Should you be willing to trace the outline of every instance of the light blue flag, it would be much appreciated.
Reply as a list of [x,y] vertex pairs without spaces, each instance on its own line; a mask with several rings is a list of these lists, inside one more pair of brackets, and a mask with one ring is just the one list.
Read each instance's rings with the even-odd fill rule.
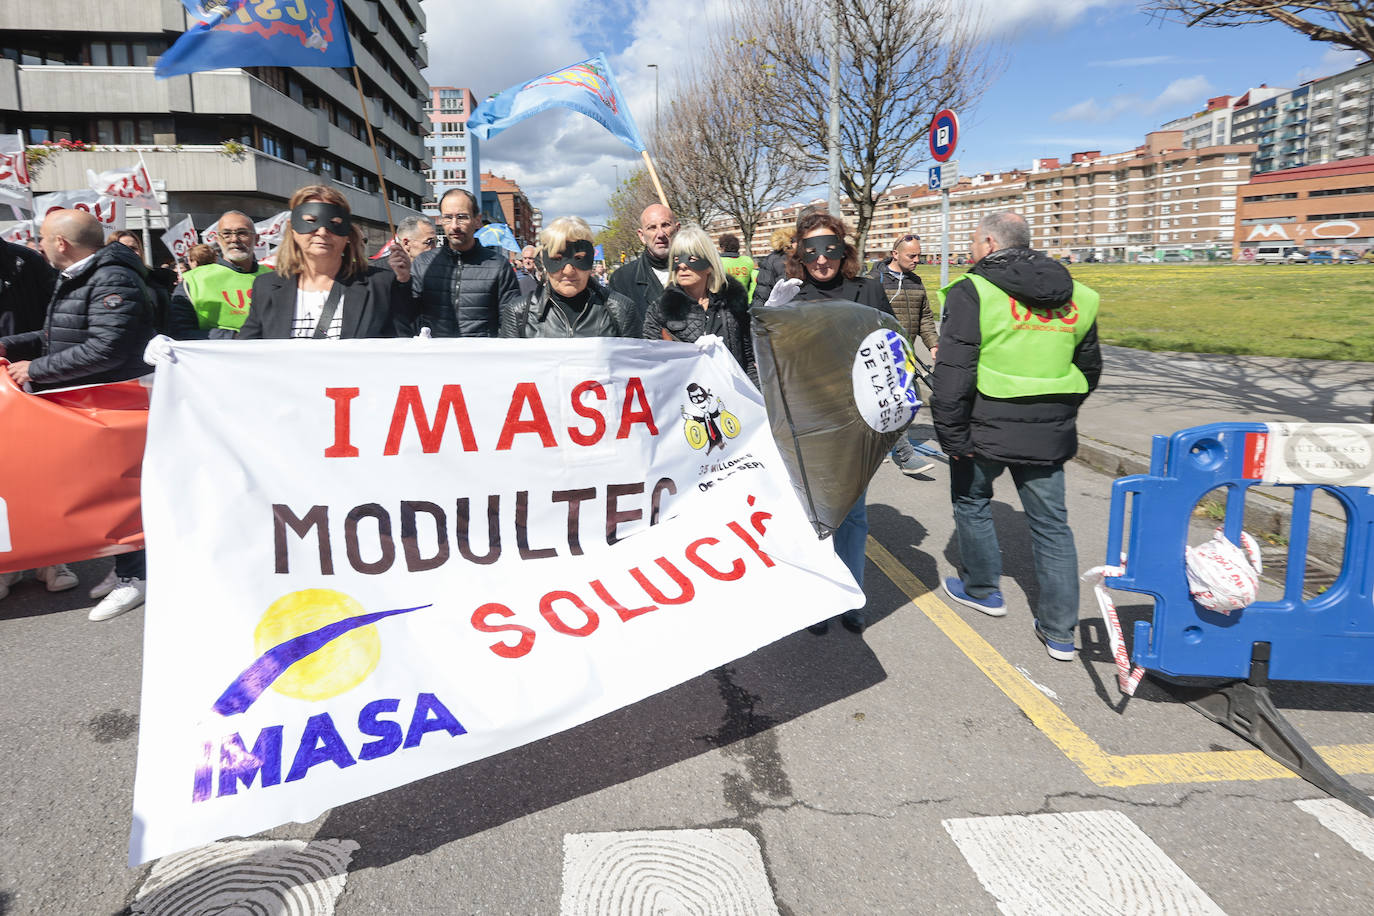
[[566,107],[592,118],[633,149],[643,152],[645,146],[615,81],[605,56],[603,52],[595,57],[543,75],[490,96],[474,109],[466,122],[469,130],[484,140],[528,117],[554,106]]
[[227,67],[268,66],[291,66],[352,67],[354,62],[341,0],[277,0],[273,2],[238,0],[180,0],[196,22],[159,58],[154,75],[159,79],[182,74]]
[[523,251],[507,224],[493,223],[483,227],[475,233],[475,238],[486,247],[498,247],[518,253]]

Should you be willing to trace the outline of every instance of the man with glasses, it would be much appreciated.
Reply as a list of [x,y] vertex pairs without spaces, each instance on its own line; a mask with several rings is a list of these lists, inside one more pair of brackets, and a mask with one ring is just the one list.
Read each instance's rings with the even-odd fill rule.
[[197,267],[183,273],[180,283],[172,292],[168,321],[168,335],[179,340],[210,339],[233,339],[245,321],[252,302],[252,288],[254,278],[272,269],[257,263],[254,252],[258,237],[252,219],[242,212],[230,210],[224,213],[215,225],[222,255],[213,263]]
[[[421,254],[436,247],[438,240],[435,222],[426,215],[405,217],[397,226],[396,235],[399,246],[404,251],[406,266]],[[392,260],[400,259],[393,247]]]
[[527,296],[535,290],[542,281],[540,274],[536,247],[532,245],[526,245],[522,250],[518,268],[516,274],[520,287],[522,297]]
[[477,242],[475,234],[481,227],[480,210],[473,195],[463,189],[451,189],[440,198],[440,221],[447,243],[423,252],[411,262],[402,265],[398,257],[390,263],[398,279],[411,287],[411,309],[395,316],[398,333],[412,335],[427,326],[434,337],[496,337],[499,331],[501,305],[519,299],[520,289],[513,269],[502,254]]
[[[891,256],[873,267],[867,276],[881,283],[896,316],[911,340],[920,339],[929,350],[933,363],[938,347],[938,333],[926,291],[920,278],[915,272],[921,252],[921,244],[919,235],[908,234],[898,240],[892,250]],[[934,464],[918,454],[905,435],[898,440],[890,455],[894,463],[906,473],[923,474],[934,469]]]

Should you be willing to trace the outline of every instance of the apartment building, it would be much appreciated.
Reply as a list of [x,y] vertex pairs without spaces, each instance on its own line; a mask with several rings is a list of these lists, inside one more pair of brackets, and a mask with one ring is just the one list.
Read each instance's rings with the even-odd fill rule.
[[[1182,147],[1192,149],[1230,143],[1235,97],[1224,95],[1208,99],[1205,107],[1202,111],[1168,122],[1160,128],[1165,131],[1176,130],[1182,131]],[[1265,87],[1248,90],[1246,95],[1251,96],[1265,91]]]
[[1361,253],[1374,248],[1374,156],[1366,156],[1259,174],[1238,189],[1237,218],[1239,223],[1234,245],[1234,257],[1244,261],[1255,260],[1263,248],[1281,257],[1295,250],[1328,250]]
[[1301,161],[1288,161],[1289,166],[1309,165],[1374,155],[1374,62],[1368,62],[1341,74],[1311,83],[1308,94],[1304,128],[1306,149]]
[[481,189],[483,193],[483,211],[493,221],[505,223],[519,242],[523,245],[535,243],[539,227],[536,212],[525,194],[515,181],[486,172],[481,174]]
[[474,94],[467,88],[443,86],[430,86],[424,111],[429,121],[430,131],[424,142],[429,153],[430,167],[426,173],[427,189],[423,205],[424,213],[438,215],[438,201],[449,189],[460,188],[467,191],[481,202],[481,176],[478,138],[468,132],[466,121],[477,104]]
[[[199,228],[209,225],[224,209],[240,209],[259,219],[281,210],[294,190],[309,183],[326,183],[343,192],[374,244],[385,238],[386,215],[352,71],[317,67],[224,69],[154,80],[153,65],[192,22],[179,0],[49,0],[43,3],[0,3],[0,132],[21,132],[30,145],[65,139],[99,145],[95,151],[54,153],[35,173],[37,192],[85,188],[87,168],[98,171],[131,165],[141,152],[153,180],[163,182],[171,214],[190,214]],[[395,219],[417,212],[426,193],[423,101],[427,87],[419,72],[427,63],[422,37],[426,21],[419,0],[344,0],[352,43]]]
[[[949,215],[950,255],[954,259],[969,256],[969,237],[983,216],[1003,210],[1022,210],[1027,173],[1019,170],[962,177],[949,194]],[[922,187],[907,200],[909,231],[921,237],[924,255],[928,258],[939,255],[942,226],[942,205],[940,192]],[[1057,160],[1035,160],[1049,162],[1057,164]]]

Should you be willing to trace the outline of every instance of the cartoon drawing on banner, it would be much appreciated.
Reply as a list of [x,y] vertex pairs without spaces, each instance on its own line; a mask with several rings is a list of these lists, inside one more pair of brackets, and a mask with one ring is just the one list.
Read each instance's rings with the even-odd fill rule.
[[734,439],[740,432],[739,420],[724,407],[720,399],[709,390],[694,382],[685,389],[692,406],[683,405],[681,411],[684,421],[684,433],[689,444],[695,450],[705,448],[708,455],[715,448],[724,449],[726,439]]

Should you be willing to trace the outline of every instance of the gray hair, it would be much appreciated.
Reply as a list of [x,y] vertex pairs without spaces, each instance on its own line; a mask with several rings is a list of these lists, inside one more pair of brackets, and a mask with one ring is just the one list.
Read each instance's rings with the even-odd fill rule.
[[228,210],[221,214],[221,216],[216,220],[215,227],[218,230],[219,225],[225,217],[232,216],[240,217],[247,221],[252,227],[255,222],[250,216],[243,212],[238,210]]
[[997,242],[998,250],[1006,248],[1029,248],[1031,244],[1031,235],[1029,227],[1024,217],[1013,211],[1003,211],[985,215],[980,221],[975,231],[978,236],[990,236]]
[[404,219],[396,226],[396,236],[410,238],[421,225],[425,225],[429,226],[431,230],[435,230],[435,223],[429,217],[422,215],[409,216]]

